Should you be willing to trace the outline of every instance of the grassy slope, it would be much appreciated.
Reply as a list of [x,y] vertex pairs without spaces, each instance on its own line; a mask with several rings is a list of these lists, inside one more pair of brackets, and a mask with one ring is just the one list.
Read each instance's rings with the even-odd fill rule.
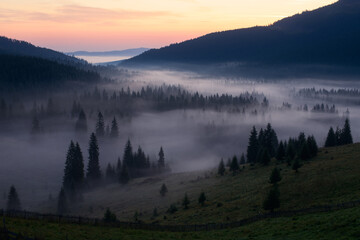
[[[231,222],[255,215],[262,211],[262,202],[270,186],[267,182],[275,163],[267,167],[256,166],[252,168],[248,166],[235,177],[230,174],[220,177],[211,172],[175,174],[159,178],[143,179],[138,179],[132,182],[128,186],[124,187],[117,184],[84,195],[85,202],[80,206],[76,206],[72,213],[91,216],[102,217],[106,207],[110,207],[117,215],[120,220],[132,221],[135,210],[140,213],[140,220],[148,222],[156,221],[162,224],[183,224],[219,222]],[[360,166],[359,162],[360,150],[360,143],[336,148],[322,149],[317,158],[304,164],[297,174],[284,164],[277,165],[281,170],[283,179],[279,185],[281,197],[281,210],[306,208],[311,206],[338,203],[360,199]],[[204,190],[209,200],[205,207],[201,207],[196,203],[200,190]],[[190,209],[186,210],[181,209],[181,201],[186,191],[191,199]],[[177,203],[179,210],[176,214],[167,214],[166,211],[171,203]],[[169,191],[165,197],[160,197],[159,190],[162,183],[166,183]],[[158,207],[159,216],[155,219],[151,219],[153,207]],[[222,207],[218,207],[218,203],[222,203]]]
[[266,240],[271,239],[275,240],[290,239],[294,240],[299,239],[315,240],[324,239],[360,239],[360,206],[352,209],[342,210],[328,213],[314,214],[289,218],[270,219],[251,224],[243,227],[218,231],[187,233],[155,232],[134,230],[127,230],[116,228],[85,226],[81,226],[74,224],[52,224],[40,221],[10,219],[6,219],[7,225],[11,231],[23,233],[31,237],[37,236],[43,239],[60,240],[65,240],[67,235],[69,240],[96,240],[100,239],[105,240],[131,239],[135,240],[166,239],[204,239],[208,240],[217,239],[249,239]]

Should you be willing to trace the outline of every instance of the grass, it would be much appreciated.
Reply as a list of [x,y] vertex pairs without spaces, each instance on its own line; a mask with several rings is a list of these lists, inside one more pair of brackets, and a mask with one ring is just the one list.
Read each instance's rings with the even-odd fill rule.
[[88,226],[73,224],[63,224],[49,223],[41,221],[14,219],[6,218],[7,227],[12,231],[24,234],[30,237],[40,237],[41,239],[64,240],[67,235],[69,240],[96,240],[100,239],[105,240],[116,240],[120,239],[127,240],[148,240],[152,239],[156,240],[167,239],[203,239],[210,240],[221,239],[228,240],[237,239],[270,240],[268,239],[279,240],[290,239],[294,240],[301,239],[313,240],[330,239],[349,239],[360,239],[360,207],[350,209],[340,210],[328,213],[312,214],[288,218],[281,218],[264,220],[238,228],[206,232],[192,232],[184,233],[162,232],[157,232],[137,230],[129,230],[117,228]]
[[[271,166],[246,166],[236,177],[228,173],[225,177],[216,176],[216,170],[204,172],[173,174],[161,177],[136,179],[126,186],[116,184],[85,194],[83,203],[74,206],[71,214],[78,215],[84,215],[92,217],[102,217],[107,206],[117,215],[118,219],[126,221],[133,221],[134,212],[138,211],[140,220],[146,222],[154,222],[162,224],[191,224],[225,222],[231,222],[262,213],[262,202],[271,186],[268,182],[270,174],[276,163],[272,162]],[[285,164],[276,165],[281,169],[282,180],[279,185],[281,204],[280,210],[289,210],[305,208],[318,205],[335,204],[360,199],[360,166],[359,162],[360,150],[360,144],[323,149],[315,159],[304,163],[297,174]],[[208,199],[205,206],[201,207],[197,201],[201,191],[204,191]],[[190,199],[189,209],[185,210],[181,207],[181,201],[186,192]],[[159,191],[164,182],[169,191],[165,197],[161,197]],[[165,213],[172,203],[177,205],[178,211],[173,214]],[[152,214],[154,207],[158,210],[159,216],[153,219]]]

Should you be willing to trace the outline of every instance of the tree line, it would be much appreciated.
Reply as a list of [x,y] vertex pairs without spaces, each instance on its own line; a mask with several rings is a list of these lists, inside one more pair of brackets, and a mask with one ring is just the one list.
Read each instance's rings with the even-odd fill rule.
[[86,170],[85,169],[84,158],[79,143],[71,141],[67,151],[62,186],[58,198],[58,213],[62,214],[66,212],[68,208],[67,201],[80,202],[82,198],[82,192],[89,189],[105,184],[117,182],[123,184],[127,183],[133,178],[141,177],[165,173],[171,171],[167,163],[166,165],[164,151],[162,147],[160,149],[157,162],[152,162],[142,149],[140,145],[137,151],[133,152],[132,146],[129,139],[125,145],[122,162],[118,157],[116,165],[108,164],[104,175],[100,168],[100,154],[98,142],[96,134],[92,133],[90,137],[88,151],[88,162]]

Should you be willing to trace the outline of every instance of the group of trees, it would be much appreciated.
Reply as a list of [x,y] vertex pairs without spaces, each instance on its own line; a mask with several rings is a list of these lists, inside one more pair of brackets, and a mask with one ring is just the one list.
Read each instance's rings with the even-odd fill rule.
[[138,151],[133,152],[132,144],[130,140],[128,140],[125,146],[123,156],[123,160],[118,159],[116,166],[109,163],[106,170],[106,177],[110,182],[118,181],[124,184],[128,182],[132,178],[147,176],[158,174],[170,171],[170,169],[165,162],[165,157],[164,152],[162,146],[160,149],[158,154],[158,158],[157,162],[152,162],[149,157],[142,149],[140,145],[137,150]]
[[323,104],[318,104],[314,105],[313,109],[312,107],[312,112],[331,113],[336,113],[338,112],[335,106],[335,105],[330,106],[327,104],[321,103]]
[[325,143],[325,147],[330,147],[344,145],[353,143],[353,140],[351,132],[350,122],[348,118],[346,118],[344,125],[345,126],[341,129],[337,127],[336,131],[334,131],[333,127],[330,127]]
[[338,89],[332,89],[328,90],[326,89],[304,88],[305,89],[300,89],[297,93],[298,96],[303,97],[317,99],[325,100],[326,101],[339,102],[339,101],[355,103],[359,103],[360,101],[359,99],[360,93],[359,89],[344,89],[346,88]]
[[96,136],[93,132],[90,137],[89,143],[88,154],[88,163],[85,175],[84,160],[82,152],[79,143],[75,143],[71,141],[67,152],[65,165],[64,172],[62,188],[60,191],[58,198],[58,212],[62,213],[66,212],[66,200],[69,199],[73,201],[79,200],[80,195],[85,186],[90,187],[96,186],[101,180],[101,173],[99,161],[99,148]]
[[249,139],[249,143],[247,149],[247,162],[252,164],[257,163],[261,163],[265,165],[269,163],[271,158],[276,156],[277,151],[279,144],[276,132],[275,132],[270,123],[269,122],[265,130],[261,128],[258,134],[255,126],[252,128]]
[[[111,122],[111,128],[109,125],[105,125],[105,121],[102,113],[99,110],[97,117],[97,119],[95,127],[95,133],[98,138],[108,137],[113,138],[117,138],[119,135],[119,130],[117,121],[115,116]],[[87,123],[87,119],[85,111],[81,108],[82,107],[75,102],[74,103],[72,113],[76,114],[77,110],[78,112],[78,118],[75,125],[75,130],[78,132],[82,132],[86,133],[88,129]]]
[[192,93],[179,86],[169,85],[164,85],[157,87],[148,86],[143,87],[139,90],[132,90],[128,87],[125,91],[124,87],[118,92],[114,92],[111,94],[105,90],[101,91],[97,88],[92,92],[86,92],[79,97],[80,101],[85,103],[86,106],[90,102],[94,103],[95,102],[107,105],[118,105],[122,103],[127,103],[128,106],[139,100],[150,104],[145,106],[161,111],[176,109],[201,108],[218,109],[222,107],[237,106],[245,107],[250,106],[256,106],[261,105],[257,98],[262,98],[263,100],[261,104],[264,108],[268,106],[268,100],[261,94],[244,92],[238,96],[234,96],[226,94],[205,96],[197,92]]
[[297,138],[291,138],[287,141],[282,141],[278,142],[278,139],[276,133],[272,128],[270,124],[268,124],[265,130],[261,129],[258,134],[256,129],[254,126],[250,134],[248,147],[247,148],[247,161],[250,163],[261,163],[266,165],[270,162],[271,158],[275,158],[281,162],[286,161],[289,163],[295,159],[298,158],[302,160],[307,160],[311,158],[316,156],[318,151],[318,146],[314,137],[310,136],[306,137],[304,133],[300,133]]

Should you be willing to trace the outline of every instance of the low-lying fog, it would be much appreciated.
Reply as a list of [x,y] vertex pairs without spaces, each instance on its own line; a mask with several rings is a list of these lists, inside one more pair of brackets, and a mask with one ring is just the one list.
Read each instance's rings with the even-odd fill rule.
[[[319,145],[323,145],[330,126],[343,126],[346,109],[350,110],[350,119],[354,141],[360,141],[360,105],[345,104],[334,100],[330,102],[296,96],[296,91],[302,88],[331,89],[347,88],[360,89],[360,82],[349,82],[303,79],[276,82],[254,81],[247,79],[204,79],[194,74],[186,73],[151,71],[144,71],[136,75],[131,83],[134,88],[149,85],[155,86],[165,84],[178,85],[192,92],[197,91],[205,95],[212,94],[227,94],[238,95],[246,91],[262,93],[268,98],[270,105],[267,111],[259,112],[255,115],[250,112],[231,113],[226,111],[220,112],[209,110],[176,110],[161,112],[144,111],[138,114],[129,121],[124,119],[118,119],[120,137],[114,141],[104,140],[99,142],[101,167],[104,174],[107,163],[115,164],[118,156],[122,158],[125,142],[130,138],[135,152],[139,144],[152,161],[156,161],[160,146],[164,147],[165,157],[173,172],[189,171],[207,169],[216,166],[221,158],[226,158],[246,152],[250,129],[254,124],[258,129],[265,126],[269,121],[277,133],[280,141],[297,136],[301,131],[308,135],[314,135]],[[77,120],[68,118],[44,121],[43,124],[52,130],[34,137],[30,133],[31,120],[17,119],[10,123],[2,123],[0,141],[0,191],[1,195],[0,208],[5,207],[7,193],[11,184],[16,185],[23,207],[32,210],[41,210],[40,202],[48,200],[49,194],[56,198],[61,185],[66,154],[70,140],[79,141],[84,157],[86,169],[87,161],[88,137],[95,128],[95,118],[88,119],[88,134],[81,137],[74,132],[74,122]],[[311,111],[313,105],[322,103],[331,105],[335,104],[338,113],[320,113]],[[118,90],[125,86],[129,83],[120,82],[97,87],[114,90]],[[309,111],[299,111],[298,107],[308,105]],[[283,103],[291,103],[291,109],[284,109]],[[108,125],[113,118],[105,117],[105,121]]]

